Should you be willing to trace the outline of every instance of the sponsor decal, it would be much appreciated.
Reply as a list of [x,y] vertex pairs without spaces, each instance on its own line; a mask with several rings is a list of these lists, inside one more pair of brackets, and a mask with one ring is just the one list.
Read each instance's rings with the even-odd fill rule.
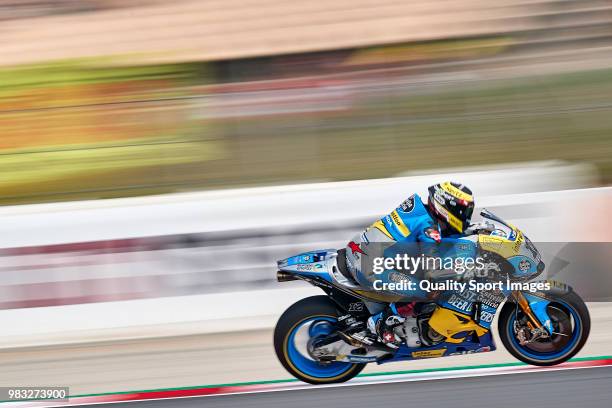
[[519,253],[521,245],[522,245],[524,240],[523,237],[522,233],[519,232],[518,234],[513,248],[514,252],[515,253]]
[[561,282],[555,281],[548,281],[544,282],[547,283],[550,288],[552,288],[561,290],[565,291],[569,290],[569,286]]
[[469,202],[473,201],[473,197],[469,194],[461,190],[462,187],[463,189],[463,185],[460,185],[460,188],[456,187],[449,182],[444,182],[441,186],[444,191],[452,197],[456,198],[455,197],[459,200],[469,201]]
[[519,269],[521,272],[525,272],[529,270],[531,268],[531,264],[528,260],[524,259],[519,262]]
[[506,232],[500,229],[496,229],[489,234],[492,236],[498,236],[504,238],[506,238]]
[[386,332],[383,334],[383,338],[385,342],[390,343],[394,342],[396,340],[394,334],[390,332]]
[[446,217],[444,218],[448,218],[448,212],[446,208],[444,206],[437,202],[434,202],[434,206],[436,210],[440,215]]
[[441,237],[440,233],[437,229],[433,228],[427,228],[425,231],[425,235],[430,238],[436,241],[437,242],[441,242]]
[[494,292],[484,291],[479,293],[478,300],[480,302],[484,305],[496,309],[505,299],[504,295],[500,292]]
[[349,306],[348,311],[351,312],[360,312],[364,310],[364,304],[361,302],[356,302],[354,303],[350,303]]
[[415,201],[414,195],[410,196],[410,197],[400,204],[400,208],[403,212],[407,213],[411,212],[414,208],[414,199]]
[[452,294],[447,303],[461,311],[468,313],[471,312],[472,308],[472,302],[459,296],[458,294]]
[[494,314],[483,310],[480,314],[480,321],[486,323],[490,323],[492,322],[494,318]]
[[391,217],[395,226],[396,226],[398,230],[402,236],[407,237],[410,233],[410,231],[401,218],[398,212],[394,210],[391,214]]
[[388,276],[389,281],[397,283],[400,283],[406,281],[410,279],[408,276],[398,272],[392,271],[391,271]]
[[366,255],[368,255],[360,248],[360,244],[355,243],[354,241],[350,241],[347,246],[351,250],[352,254],[359,253]]
[[377,360],[377,358],[373,356],[372,357],[360,356],[347,356],[346,358],[351,362],[373,362]]
[[489,346],[484,346],[474,350],[466,350],[458,352],[449,353],[449,356],[458,355],[474,354],[476,353],[487,352],[491,351],[491,347]]
[[443,347],[443,349],[430,350],[416,351],[412,352],[411,354],[413,358],[433,358],[440,357],[444,355],[447,349]]
[[448,223],[454,228],[459,231],[463,231],[463,222],[458,218],[450,212],[446,212],[446,218]]
[[312,264],[298,264],[297,266],[297,270],[300,271],[313,271],[314,269],[314,265]]
[[354,333],[356,334],[352,334],[351,337],[359,341],[368,345],[372,345],[373,343],[374,342],[363,335],[359,333]]

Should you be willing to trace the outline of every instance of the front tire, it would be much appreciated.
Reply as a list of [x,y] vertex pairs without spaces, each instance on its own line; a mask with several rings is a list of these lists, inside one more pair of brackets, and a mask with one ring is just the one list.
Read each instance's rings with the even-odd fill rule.
[[324,384],[345,382],[356,376],[364,368],[366,364],[334,361],[322,363],[314,359],[307,353],[306,343],[314,337],[330,334],[334,330],[338,315],[337,309],[333,302],[326,296],[313,296],[301,300],[292,305],[281,315],[274,330],[274,345],[277,356],[284,368],[291,374],[302,381],[313,384]]
[[498,324],[499,335],[506,349],[519,360],[532,365],[541,366],[550,366],[559,364],[568,360],[581,350],[587,339],[590,331],[590,317],[585,303],[576,293],[570,292],[559,296],[547,306],[555,331],[561,331],[566,335],[554,334],[548,339],[537,340],[531,344],[520,345],[514,330],[514,323],[516,319],[516,304],[507,302],[503,307],[500,314]]

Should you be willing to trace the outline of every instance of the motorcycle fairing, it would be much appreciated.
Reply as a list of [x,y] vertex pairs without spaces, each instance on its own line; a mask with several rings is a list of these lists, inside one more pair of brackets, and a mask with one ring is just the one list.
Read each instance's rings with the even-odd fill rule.
[[442,307],[438,307],[429,320],[429,326],[438,333],[446,337],[446,342],[455,344],[462,343],[472,333],[476,333],[477,336],[480,337],[487,333],[488,329],[482,327],[468,315]]
[[316,277],[324,280],[328,282],[334,282],[329,271],[332,270],[330,262],[335,257],[337,253],[335,249],[327,249],[323,250],[313,251],[303,253],[278,261],[277,263],[279,271],[290,272],[298,276],[300,275],[308,277]]
[[416,347],[412,348],[402,343],[397,351],[393,354],[388,354],[381,357],[343,355],[340,361],[355,362],[375,362],[378,364],[383,364],[391,362],[415,360],[429,358],[433,358],[457,355],[471,354],[494,351],[496,350],[495,342],[491,332],[487,330],[481,337],[472,336],[468,336],[459,343],[444,342],[428,347]]
[[[382,309],[383,305],[395,301],[387,299],[377,302],[372,297],[373,293],[350,288],[340,284],[335,274],[337,250],[319,250],[317,251],[307,252],[278,261],[279,271],[287,272],[299,279],[304,279],[325,291],[341,310],[359,315],[367,316]],[[493,351],[496,349],[493,338],[487,328],[480,326],[478,336],[468,335],[463,336],[459,342],[443,342],[431,347],[422,347],[410,348],[406,344],[402,344],[396,353],[389,357],[382,358],[366,356],[355,356],[345,355],[341,361],[358,362],[371,362],[375,361],[379,364],[394,361],[400,361]]]
[[347,279],[339,272],[336,260],[337,252],[334,248],[303,253],[278,261],[279,273],[288,273],[296,279],[302,279],[320,288],[329,295],[332,300],[336,303],[339,309],[346,313],[368,316],[381,310],[386,303],[393,302],[401,298],[391,298],[378,293],[361,290],[356,286],[346,283]]
[[545,327],[549,334],[552,334],[553,328],[551,320],[547,310],[548,305],[552,302],[546,299],[532,294],[528,292],[523,292],[522,294],[528,302],[529,307],[535,316],[544,327]]
[[[524,311],[527,313],[532,313],[541,325],[547,330],[549,334],[552,334],[553,328],[550,317],[548,313],[548,306],[555,297],[561,294],[572,292],[572,288],[568,285],[552,280],[543,280],[535,282],[545,282],[550,284],[551,289],[547,291],[530,292],[528,291],[520,291],[520,294],[515,294],[513,298],[521,297],[526,300],[526,304],[522,303],[529,309]],[[521,304],[520,299],[513,299],[519,301],[519,305]]]
[[379,364],[397,361],[401,361],[448,356],[487,352],[496,350],[496,345],[490,331],[486,331],[482,336],[478,338],[478,341],[474,341],[470,336],[461,343],[454,343],[444,342],[433,346],[427,347],[409,348],[406,344],[402,344],[398,350],[391,358],[378,361]]
[[320,284],[321,279],[336,288],[336,292],[345,292],[357,298],[371,302],[380,302],[389,303],[402,300],[402,296],[383,293],[371,290],[366,290],[361,287],[349,282],[339,271],[336,259],[338,254],[336,249],[327,249],[302,253],[279,261],[277,262],[279,271],[286,272],[298,278],[306,279],[317,286],[321,287],[325,290]]
[[543,271],[544,267],[540,254],[530,240],[523,232],[513,225],[486,211],[482,211],[481,215],[498,223],[495,230],[490,234],[478,234],[478,245],[481,250],[497,254],[508,261],[512,268],[511,277],[521,279],[534,278]]
[[462,292],[447,291],[442,294],[437,302],[441,308],[448,309],[453,311],[462,315],[467,315],[471,319],[481,328],[489,330],[491,326],[494,317],[500,304],[506,299],[506,294],[502,293],[478,293],[469,289]]

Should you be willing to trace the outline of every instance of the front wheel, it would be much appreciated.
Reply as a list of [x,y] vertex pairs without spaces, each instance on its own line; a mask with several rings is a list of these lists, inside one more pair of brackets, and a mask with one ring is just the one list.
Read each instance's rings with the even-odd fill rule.
[[590,318],[586,305],[580,297],[573,292],[559,296],[547,306],[547,311],[550,317],[553,328],[553,333],[550,337],[538,339],[521,346],[517,337],[517,329],[526,319],[514,303],[506,303],[502,309],[499,318],[498,327],[501,340],[507,350],[516,358],[526,363],[541,366],[549,366],[559,364],[568,360],[581,350],[588,337],[590,329]]
[[328,362],[321,362],[312,357],[308,351],[308,345],[314,338],[331,334],[335,329],[338,314],[335,305],[327,296],[313,296],[298,301],[286,310],[279,319],[274,332],[274,345],[277,356],[281,363],[288,372],[300,380],[313,384],[323,384],[345,382],[357,375],[364,368],[366,364],[334,361]]

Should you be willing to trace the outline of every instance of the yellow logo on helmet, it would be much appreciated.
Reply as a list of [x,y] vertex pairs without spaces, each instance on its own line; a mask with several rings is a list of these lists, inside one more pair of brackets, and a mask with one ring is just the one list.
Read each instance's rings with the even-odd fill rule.
[[447,218],[448,222],[451,226],[452,227],[459,232],[463,232],[463,222],[458,218],[449,212]]
[[437,202],[433,202],[436,209],[446,220],[450,226],[456,230],[461,233],[463,232],[463,222],[458,218]]
[[445,182],[441,184],[442,189],[453,196],[459,199],[462,199],[469,202],[473,202],[473,196],[460,190],[460,189],[454,186],[449,182]]

